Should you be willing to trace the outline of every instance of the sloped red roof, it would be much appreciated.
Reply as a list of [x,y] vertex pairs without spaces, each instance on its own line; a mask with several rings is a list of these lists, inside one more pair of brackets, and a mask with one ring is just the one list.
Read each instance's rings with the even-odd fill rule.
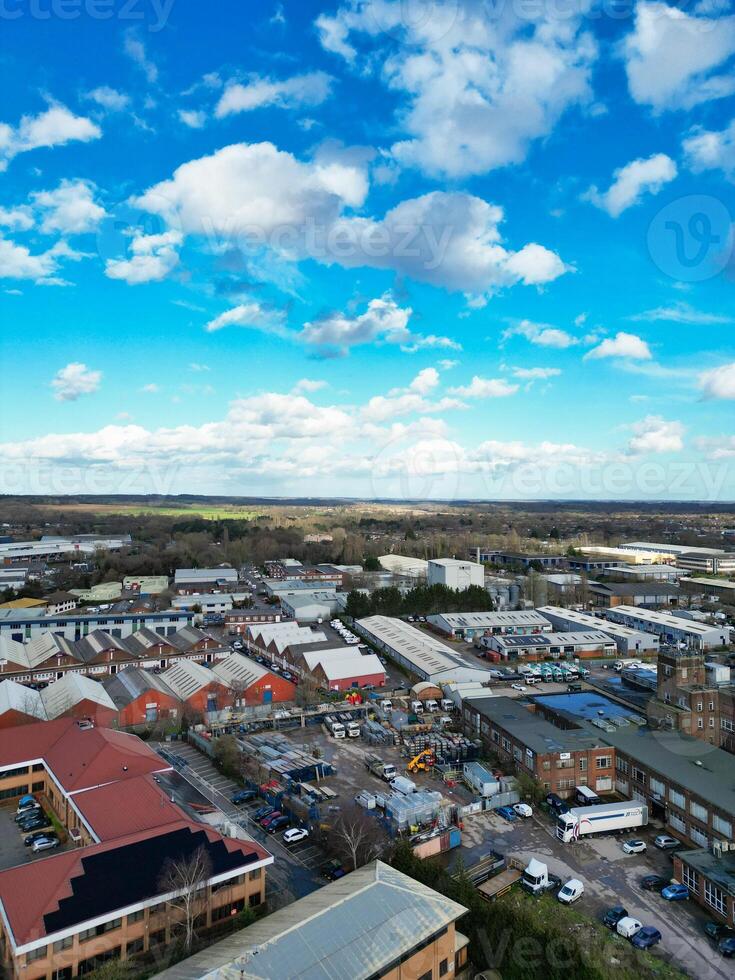
[[73,802],[100,841],[108,841],[127,835],[163,827],[188,818],[183,810],[170,799],[157,783],[153,775],[145,774],[75,794]]
[[187,828],[194,833],[204,833],[210,842],[223,841],[229,853],[255,854],[257,860],[269,858],[270,854],[257,843],[226,838],[211,827],[183,819],[155,830],[148,830],[89,847],[71,850],[0,872],[0,900],[11,929],[16,945],[20,946],[41,938],[47,934],[43,917],[58,911],[60,902],[74,894],[73,881],[85,875],[84,861],[96,855],[120,849],[120,873],[124,875],[125,859],[124,849],[136,843],[169,834]]

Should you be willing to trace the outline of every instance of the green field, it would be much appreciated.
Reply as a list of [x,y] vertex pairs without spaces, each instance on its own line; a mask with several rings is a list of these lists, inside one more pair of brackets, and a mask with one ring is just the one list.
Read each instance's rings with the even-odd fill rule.
[[259,511],[233,505],[180,505],[180,506],[120,504],[71,504],[55,507],[55,511],[99,516],[114,515],[184,517],[199,517],[205,520],[252,520],[266,513],[266,510]]

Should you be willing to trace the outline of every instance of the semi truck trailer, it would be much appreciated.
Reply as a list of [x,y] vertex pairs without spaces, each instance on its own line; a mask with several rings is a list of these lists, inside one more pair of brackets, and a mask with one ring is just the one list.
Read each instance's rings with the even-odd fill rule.
[[581,837],[590,834],[612,832],[634,829],[648,824],[648,807],[644,803],[629,801],[595,806],[576,807],[558,816],[556,832],[559,839],[566,843],[575,841]]

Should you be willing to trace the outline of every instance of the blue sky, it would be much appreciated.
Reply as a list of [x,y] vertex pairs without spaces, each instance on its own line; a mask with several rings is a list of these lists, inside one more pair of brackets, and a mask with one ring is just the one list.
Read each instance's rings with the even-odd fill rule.
[[9,492],[170,492],[466,498],[580,497],[732,500],[735,490],[733,305],[735,180],[735,17],[729,4],[713,0],[674,7],[660,2],[580,3],[373,0],[363,3],[219,3],[202,14],[202,5],[113,0],[9,0],[2,7],[0,146],[0,311],[3,324],[3,381],[0,408],[0,489]]

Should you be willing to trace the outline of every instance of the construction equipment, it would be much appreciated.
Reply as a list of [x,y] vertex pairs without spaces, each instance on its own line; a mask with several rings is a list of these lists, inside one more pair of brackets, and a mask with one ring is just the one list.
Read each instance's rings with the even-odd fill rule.
[[414,774],[420,771],[427,771],[433,767],[436,761],[435,755],[431,749],[425,749],[411,759],[406,768],[408,772]]

